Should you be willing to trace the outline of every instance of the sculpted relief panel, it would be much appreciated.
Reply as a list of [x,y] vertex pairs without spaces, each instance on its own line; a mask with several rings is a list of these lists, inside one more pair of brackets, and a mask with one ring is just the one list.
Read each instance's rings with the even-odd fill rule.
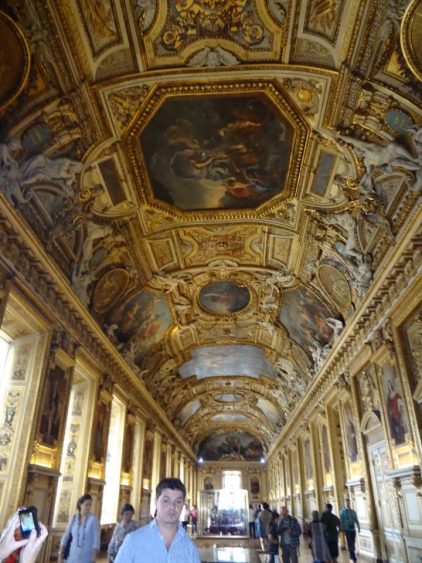
[[331,43],[334,42],[338,29],[339,22],[344,4],[341,0],[330,0],[326,1],[316,0],[309,0],[307,4],[306,19],[306,30],[315,34],[320,35],[326,39]]
[[106,49],[120,40],[120,34],[116,12],[115,3],[109,0],[76,0],[81,16],[84,20],[86,34],[89,40],[90,47],[94,56],[97,56]]
[[193,59],[195,66],[205,65],[212,67],[251,60],[274,59],[280,55],[281,41],[283,20],[277,24],[263,5],[255,0],[248,1],[244,0],[233,1],[221,0],[210,2],[203,0],[193,0],[183,3],[166,2],[158,3],[156,17],[146,33],[142,34],[140,25],[138,36],[145,46],[148,66],[159,66],[191,63]]

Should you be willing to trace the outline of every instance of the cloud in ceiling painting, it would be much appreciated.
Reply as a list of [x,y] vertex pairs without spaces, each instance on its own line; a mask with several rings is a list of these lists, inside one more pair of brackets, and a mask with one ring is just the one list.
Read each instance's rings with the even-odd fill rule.
[[199,380],[207,377],[230,376],[244,376],[258,378],[261,374],[274,379],[278,376],[276,369],[266,360],[264,350],[256,346],[244,345],[215,345],[198,348],[192,351],[191,359],[182,366],[179,371],[181,378],[184,379],[195,375]]

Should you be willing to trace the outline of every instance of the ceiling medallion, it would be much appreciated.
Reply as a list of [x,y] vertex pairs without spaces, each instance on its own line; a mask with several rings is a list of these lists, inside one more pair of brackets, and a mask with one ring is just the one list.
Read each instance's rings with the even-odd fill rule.
[[14,102],[24,88],[27,82],[30,66],[30,53],[28,45],[22,32],[13,20],[3,12],[0,11],[0,35],[1,39],[0,44],[0,112]]
[[101,313],[107,311],[117,300],[120,297],[124,294],[129,282],[129,275],[127,271],[121,268],[115,268],[105,273],[99,280],[94,290],[93,301],[94,309]]
[[266,211],[295,196],[308,127],[295,109],[271,81],[249,81],[241,84],[227,83],[159,87],[150,99],[146,100],[126,138],[130,160],[138,181],[140,202],[186,218],[222,215],[226,218],[256,215],[256,210]]
[[237,313],[243,310],[248,306],[251,297],[248,288],[231,281],[215,281],[206,285],[199,290],[198,300],[202,308],[213,314],[222,315]]
[[337,306],[343,311],[349,310],[352,304],[352,297],[350,287],[345,276],[336,268],[328,264],[322,264],[318,270],[318,276],[321,283],[326,292],[334,301]]
[[418,0],[412,0],[407,8],[402,20],[400,34],[400,38],[402,51],[407,64],[412,72],[418,80],[422,80],[422,56],[421,52],[422,30],[422,3]]

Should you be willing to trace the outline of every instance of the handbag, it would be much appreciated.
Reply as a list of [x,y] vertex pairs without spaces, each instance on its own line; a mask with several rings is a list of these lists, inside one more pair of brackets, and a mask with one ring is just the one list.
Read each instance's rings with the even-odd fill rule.
[[69,556],[70,552],[71,545],[72,541],[73,538],[72,533],[70,533],[64,548],[63,556],[64,560],[67,560]]
[[[72,540],[73,539],[72,532],[70,532],[64,548],[63,555],[63,559],[66,561],[68,559],[70,552]],[[73,517],[72,522],[70,528],[72,528],[75,517]]]

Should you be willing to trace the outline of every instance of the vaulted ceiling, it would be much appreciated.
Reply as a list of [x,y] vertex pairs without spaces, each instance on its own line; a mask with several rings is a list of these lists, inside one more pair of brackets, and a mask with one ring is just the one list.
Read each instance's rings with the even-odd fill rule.
[[221,455],[257,459],[267,452],[361,304],[420,191],[417,126],[421,123],[420,100],[421,59],[415,46],[421,37],[421,12],[417,2],[398,1],[280,0],[63,0],[53,2],[11,0],[2,4],[1,25],[7,39],[0,48],[0,76],[11,78],[0,94],[2,112],[0,184],[19,213],[24,217],[94,319],[197,454],[211,459],[219,445]]

